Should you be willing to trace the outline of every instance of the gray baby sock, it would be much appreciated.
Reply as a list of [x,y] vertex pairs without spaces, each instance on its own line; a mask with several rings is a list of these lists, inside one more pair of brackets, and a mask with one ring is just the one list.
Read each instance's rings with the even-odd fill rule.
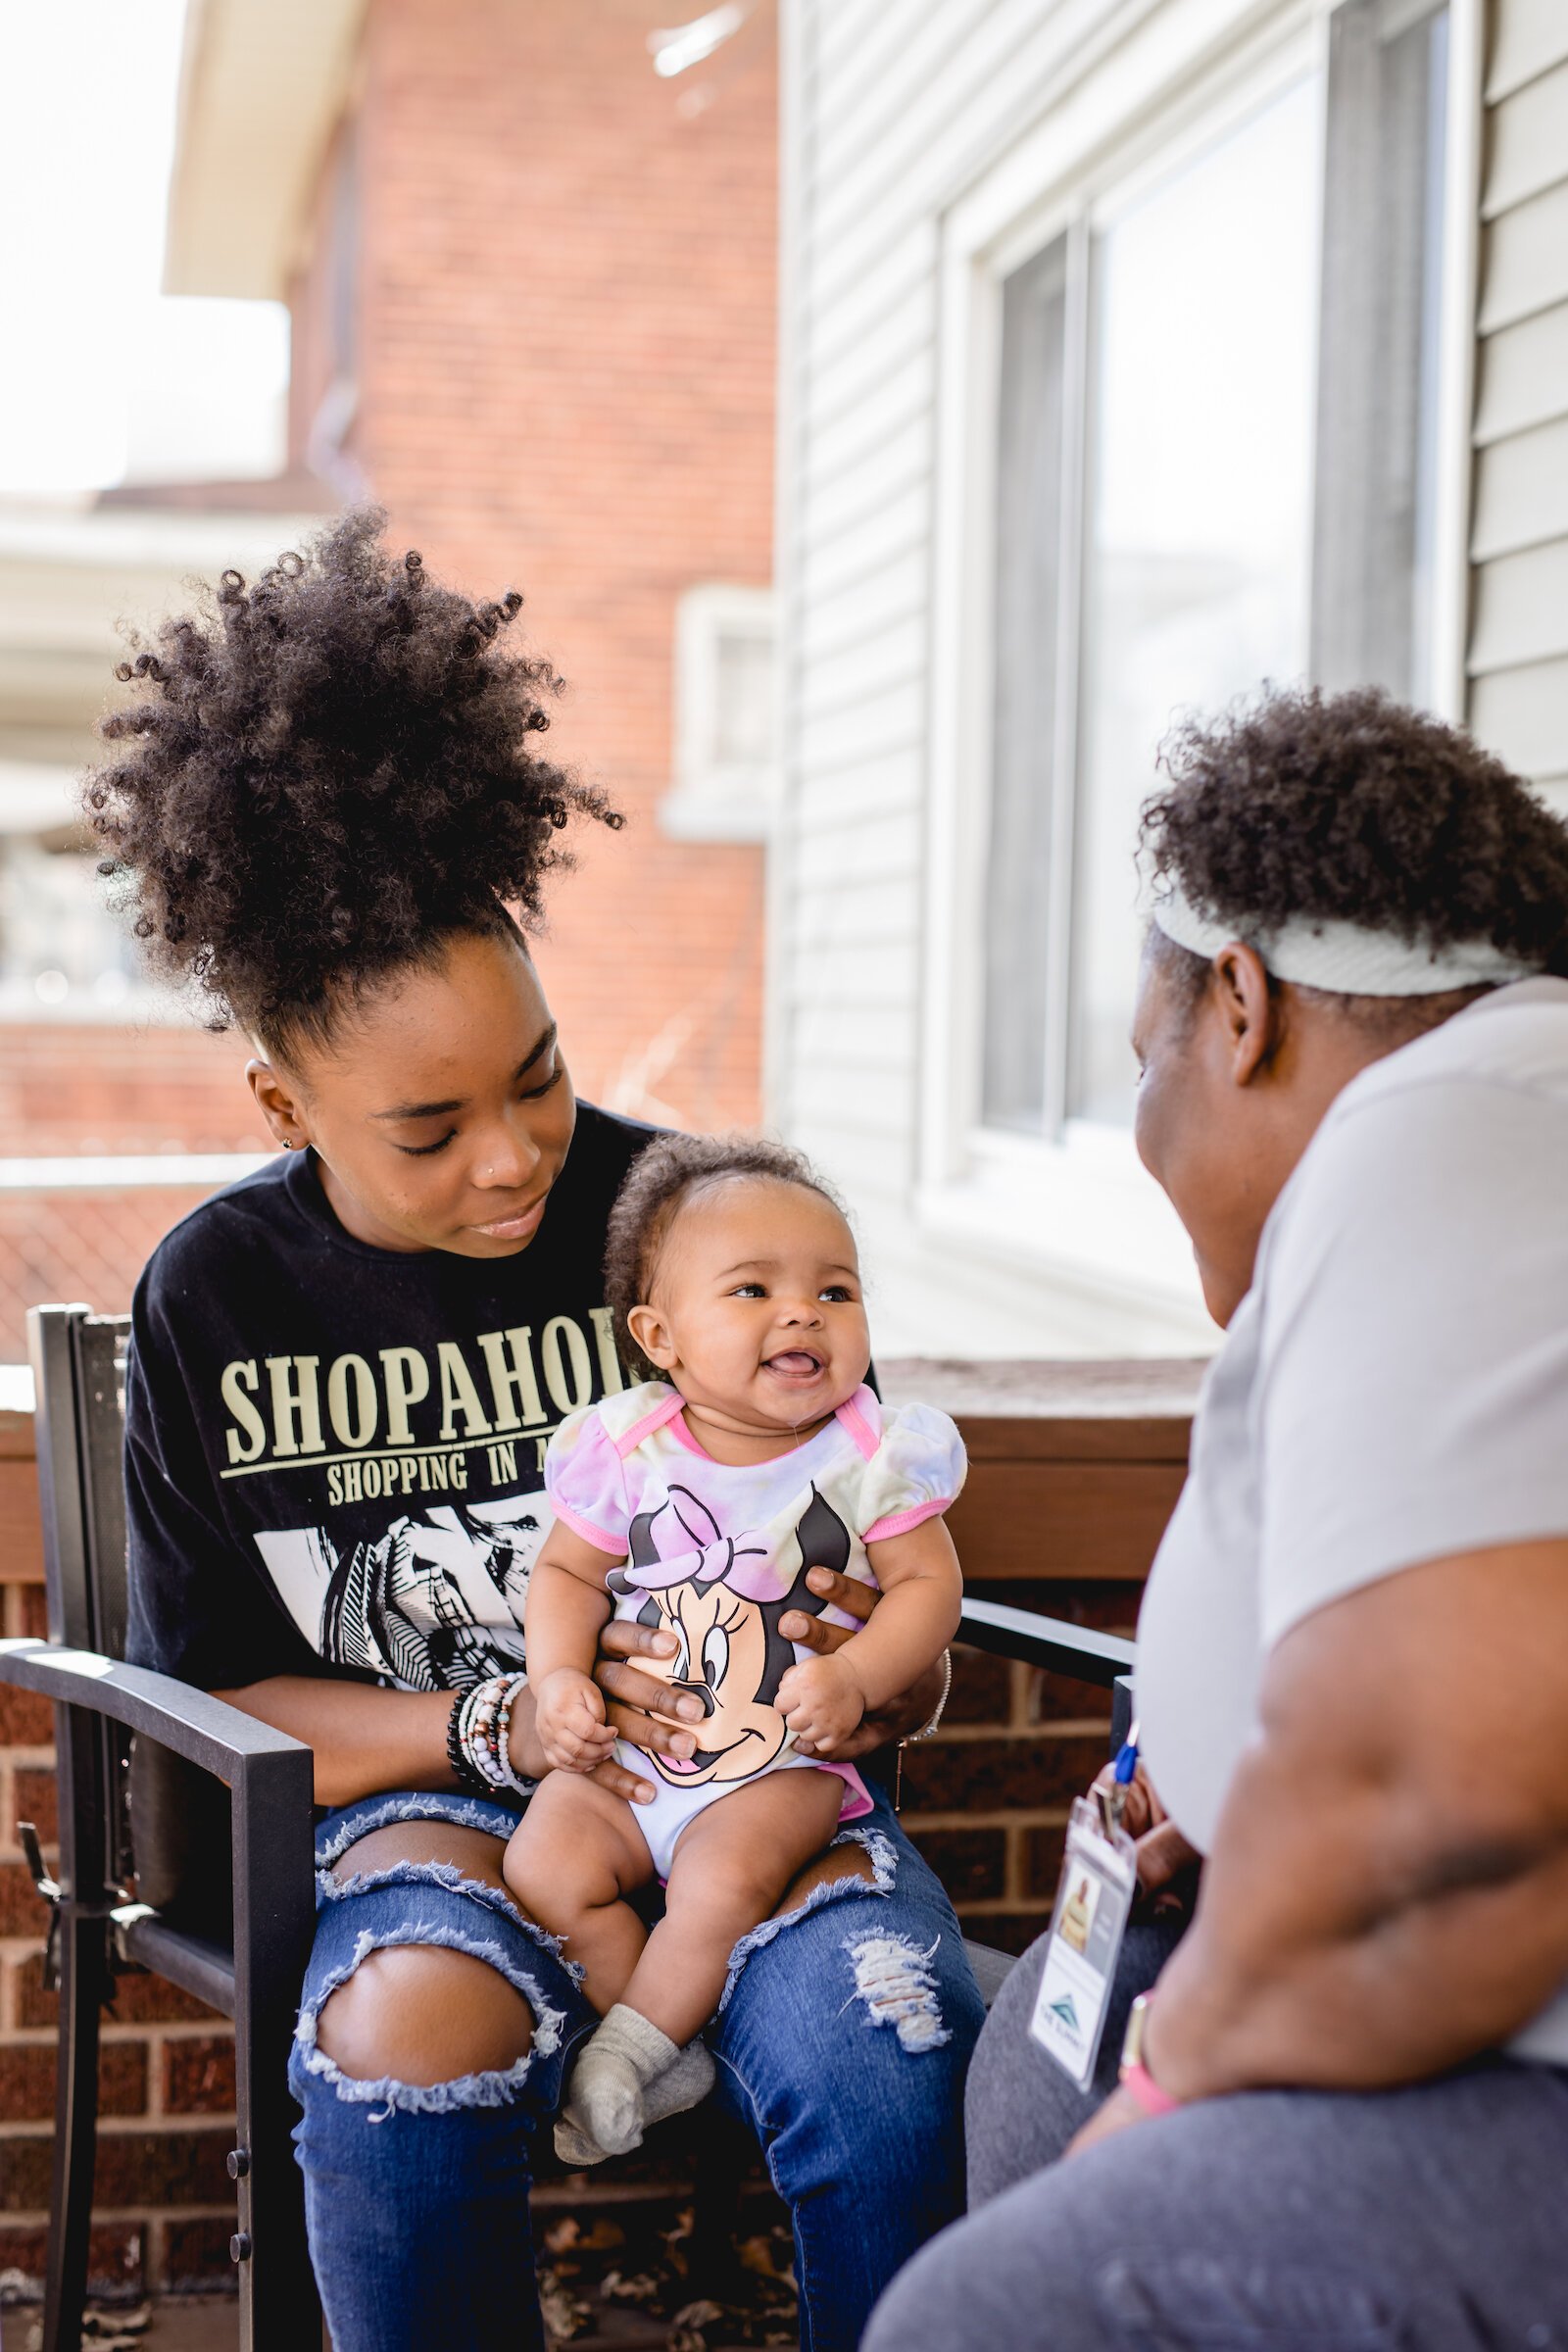
[[714,2077],[713,2061],[700,2037],[681,2048],[637,2011],[619,2002],[611,2009],[577,2060],[564,2109],[554,2133],[561,2160],[577,2169],[628,2151],[640,2144],[644,2128],[696,2105],[710,2090]]

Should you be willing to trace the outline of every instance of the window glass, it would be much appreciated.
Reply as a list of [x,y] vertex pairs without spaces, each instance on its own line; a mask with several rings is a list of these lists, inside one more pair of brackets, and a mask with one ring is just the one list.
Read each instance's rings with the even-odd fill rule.
[[1426,703],[1433,691],[1432,605],[1448,27],[1446,9],[1414,10],[1405,0],[1346,0],[1331,24],[1312,631],[1312,673],[1331,689],[1377,682],[1403,699]]
[[1154,784],[1153,748],[1184,710],[1210,712],[1262,681],[1297,677],[1306,669],[1317,264],[1317,84],[1306,76],[1223,139],[1148,191],[1099,236],[1095,253],[1080,770],[1076,803],[1068,1115],[1116,1124],[1131,1119],[1134,1064],[1127,1039],[1139,943],[1133,854],[1138,808]]
[[1050,867],[1061,537],[1066,320],[1066,240],[1060,237],[1008,277],[1004,286],[996,514],[995,668],[991,805],[985,940],[986,1004],[983,1114],[988,1124],[1040,1130],[1046,1114]]
[[76,848],[74,839],[13,835],[0,839],[0,1016],[23,1017],[45,1007],[113,1017],[146,996],[129,932],[107,908],[94,855]]

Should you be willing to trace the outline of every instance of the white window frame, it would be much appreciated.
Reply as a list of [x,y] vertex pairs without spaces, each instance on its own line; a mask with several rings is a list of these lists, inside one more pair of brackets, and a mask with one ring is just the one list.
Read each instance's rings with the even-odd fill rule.
[[[660,827],[672,838],[695,841],[764,842],[769,836],[777,811],[780,788],[777,750],[777,615],[772,588],[707,582],[685,590],[677,601],[674,651],[673,785],[659,805]],[[721,640],[740,634],[766,645],[774,667],[773,756],[766,765],[723,763],[714,750]]]
[[[1340,0],[1282,0],[1260,12],[1255,0],[1170,0],[1131,33],[950,207],[942,222],[937,458],[926,859],[926,958],[915,1217],[933,1243],[1026,1263],[1102,1297],[1190,1309],[1200,1298],[1188,1236],[1138,1161],[1129,1131],[1070,1119],[1054,1139],[984,1127],[980,1112],[984,1005],[983,924],[990,798],[996,422],[1004,279],[1059,234],[1084,240],[1146,188],[1315,66],[1326,100],[1329,21]],[[1467,531],[1481,136],[1481,0],[1451,0],[1436,527],[1435,708],[1463,717],[1468,596]],[[1070,940],[1071,860],[1064,853],[1051,861],[1052,1019],[1063,1019]],[[1057,779],[1076,779],[1075,697],[1061,697],[1054,763]],[[1062,674],[1078,674],[1077,585],[1060,599]],[[1082,456],[1084,368],[1069,365],[1066,431]],[[1065,469],[1076,511],[1064,517],[1064,544],[1081,546],[1085,474],[1081,461]],[[1072,789],[1057,790],[1053,820],[1063,853],[1070,844]]]

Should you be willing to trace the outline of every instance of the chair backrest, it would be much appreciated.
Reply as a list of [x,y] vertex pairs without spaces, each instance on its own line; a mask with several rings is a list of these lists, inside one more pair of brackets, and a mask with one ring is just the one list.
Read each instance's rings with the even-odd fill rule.
[[[95,1315],[83,1304],[32,1308],[27,1318],[32,1368],[49,1638],[63,1644],[124,1658],[127,1616],[126,1533],[123,1476],[124,1387],[130,1317]],[[102,1759],[104,1814],[110,1825],[111,1877],[122,1886],[135,1880],[138,1896],[156,1910],[189,1912],[219,1941],[230,1934],[226,1855],[229,1836],[226,1791],[155,1741],[126,1740],[106,1725]]]
[[126,1626],[126,1545],[122,1465],[125,1359],[130,1328],[129,1316],[100,1316],[79,1304],[32,1308],[27,1317],[33,1374],[49,1639],[122,1659]]

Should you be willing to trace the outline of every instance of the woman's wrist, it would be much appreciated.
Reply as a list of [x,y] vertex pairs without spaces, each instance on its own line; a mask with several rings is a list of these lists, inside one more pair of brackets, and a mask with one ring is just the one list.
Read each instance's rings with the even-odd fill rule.
[[1175,2111],[1183,2102],[1160,2083],[1154,2075],[1150,2041],[1153,2012],[1152,1995],[1140,1993],[1132,2004],[1123,2042],[1118,2075],[1119,2083],[1148,2117],[1155,2118]]
[[517,1772],[511,1740],[513,1710],[526,1690],[526,1678],[520,1674],[499,1674],[469,1689],[455,1700],[448,1724],[446,1755],[460,1786],[477,1794],[528,1793],[533,1780]]

